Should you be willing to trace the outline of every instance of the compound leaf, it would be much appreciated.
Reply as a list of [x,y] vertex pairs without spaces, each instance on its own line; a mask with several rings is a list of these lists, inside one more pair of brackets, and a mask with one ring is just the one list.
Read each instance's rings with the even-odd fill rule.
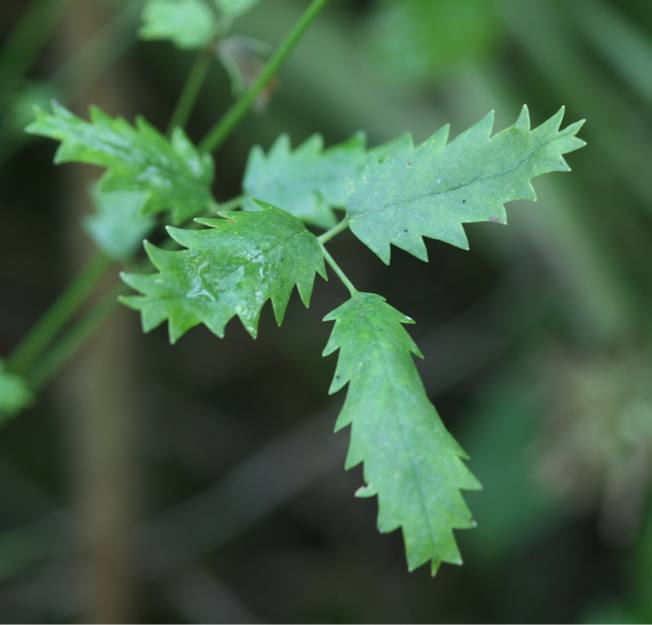
[[98,186],[103,191],[134,191],[145,192],[149,195],[143,213],[150,214],[170,211],[173,221],[178,224],[206,210],[212,201],[211,188],[214,170],[212,158],[208,155],[199,153],[180,129],[175,129],[170,141],[142,118],[137,118],[135,127],[120,117],[112,118],[96,107],[90,108],[90,122],[84,121],[57,103],[53,103],[51,113],[37,108],[35,121],[26,128],[28,132],[52,138],[61,142],[55,156],[55,163],[78,162],[101,166],[107,169]]
[[249,199],[245,208],[255,208],[251,198],[258,198],[279,206],[310,224],[326,228],[333,226],[336,222],[332,207],[344,207],[347,195],[347,179],[358,177],[366,159],[365,136],[360,132],[347,141],[325,150],[322,136],[314,135],[293,151],[287,134],[280,136],[266,155],[259,146],[253,148],[249,157],[243,184],[245,193]]
[[336,431],[350,425],[350,445],[346,462],[347,469],[363,463],[365,485],[357,492],[358,497],[377,496],[379,509],[378,530],[387,533],[402,527],[409,570],[413,570],[430,561],[433,576],[442,562],[462,563],[452,530],[474,527],[475,523],[460,493],[460,489],[478,489],[479,485],[464,463],[465,453],[445,428],[427,396],[413,360],[413,355],[420,356],[420,352],[402,325],[413,321],[387,304],[381,296],[369,293],[359,293],[325,317],[326,321],[336,321],[323,355],[339,351],[338,362],[330,393],[336,392],[348,384],[346,401],[336,424]]
[[438,239],[468,250],[468,241],[463,227],[464,223],[487,221],[506,223],[505,202],[521,199],[537,200],[531,182],[531,178],[554,171],[570,171],[562,155],[585,146],[585,142],[575,136],[584,122],[580,121],[560,130],[564,109],[536,128],[531,129],[528,109],[524,106],[517,122],[512,126],[492,136],[493,114],[489,115],[448,144],[448,125],[442,128],[423,144],[415,147],[411,139],[398,141],[392,149],[381,151],[382,158],[371,154],[361,176],[352,180],[347,206],[350,226],[355,235],[387,264],[390,260],[390,244],[395,245],[423,260],[428,259],[423,237]]
[[227,322],[237,315],[249,333],[255,338],[262,309],[267,300],[271,299],[277,323],[282,322],[292,289],[296,285],[304,305],[309,304],[316,272],[325,277],[323,256],[316,237],[307,230],[299,219],[280,209],[261,202],[257,212],[243,212],[223,213],[221,218],[196,220],[209,228],[198,230],[168,228],[169,235],[185,249],[178,251],[166,251],[146,242],[146,252],[159,273],[148,275],[124,274],[122,280],[142,294],[122,298],[123,303],[141,312],[144,331],[149,331],[168,319],[170,339],[173,343],[192,327],[202,323],[221,338]]
[[32,396],[24,379],[21,377],[10,373],[5,370],[2,361],[0,361],[0,424],[27,407],[32,401]]
[[181,49],[196,49],[204,47],[214,38],[217,30],[217,22],[215,13],[209,7],[204,0],[150,0],[143,9],[142,18],[142,25],[139,33],[142,39],[149,40],[169,40]]
[[97,210],[95,214],[84,219],[84,228],[102,251],[111,258],[121,260],[132,256],[140,246],[144,238],[149,234],[156,224],[155,217],[143,213],[148,197],[147,192],[137,191],[103,191],[95,185],[91,193]]

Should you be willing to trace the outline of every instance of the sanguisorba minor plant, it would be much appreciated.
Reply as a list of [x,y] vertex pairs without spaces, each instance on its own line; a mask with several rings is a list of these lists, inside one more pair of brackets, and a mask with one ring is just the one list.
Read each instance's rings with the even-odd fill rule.
[[110,258],[119,260],[133,255],[144,237],[160,223],[168,222],[169,241],[161,246],[143,242],[154,271],[122,273],[122,280],[134,291],[121,295],[119,301],[140,312],[146,333],[167,321],[172,344],[199,323],[221,338],[229,321],[236,316],[255,339],[261,312],[268,299],[280,325],[294,287],[308,308],[316,276],[327,278],[326,266],[344,284],[350,296],[324,319],[335,324],[323,355],[339,354],[330,393],[348,390],[335,430],[349,427],[350,444],[345,467],[363,466],[364,483],[356,495],[378,498],[378,529],[383,533],[402,529],[409,570],[429,562],[433,575],[442,562],[462,563],[452,530],[474,527],[475,522],[460,492],[480,486],[465,464],[466,454],[445,428],[423,387],[413,357],[422,355],[404,327],[414,321],[388,304],[382,295],[357,289],[327,249],[329,241],[347,229],[389,266],[392,244],[427,262],[424,236],[468,249],[463,223],[486,221],[506,223],[505,202],[536,198],[531,179],[550,172],[570,170],[563,156],[585,145],[577,136],[582,121],[561,128],[563,110],[533,129],[525,106],[514,125],[494,134],[492,113],[451,141],[447,125],[416,147],[409,135],[370,150],[362,132],[343,144],[326,148],[317,134],[295,149],[284,135],[266,152],[254,146],[247,163],[242,196],[219,206],[213,199],[214,167],[212,155],[243,118],[327,0],[314,0],[256,78],[237,75],[237,64],[230,67],[241,96],[196,148],[183,131],[211,60],[234,44],[226,33],[234,20],[257,0],[149,0],[143,14],[143,38],[168,38],[180,47],[199,51],[166,136],[139,117],[134,125],[92,108],[87,122],[55,103],[50,111],[39,110],[27,131],[60,141],[54,162],[86,162],[106,169],[93,192],[97,213],[85,225],[104,254],[78,279],[32,335],[16,351],[0,381],[7,389],[5,410],[17,410],[27,399],[26,387],[38,388],[56,365],[30,380],[29,365],[75,309]]

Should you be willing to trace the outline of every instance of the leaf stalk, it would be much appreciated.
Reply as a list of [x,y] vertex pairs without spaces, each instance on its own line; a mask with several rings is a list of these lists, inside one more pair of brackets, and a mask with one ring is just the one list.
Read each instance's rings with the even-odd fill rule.
[[349,226],[348,218],[345,218],[335,226],[318,237],[318,241],[322,244],[324,244],[348,228]]
[[320,245],[324,259],[347,289],[352,297],[356,295],[358,291],[351,281],[346,275],[339,265],[328,251],[322,242],[320,240]]

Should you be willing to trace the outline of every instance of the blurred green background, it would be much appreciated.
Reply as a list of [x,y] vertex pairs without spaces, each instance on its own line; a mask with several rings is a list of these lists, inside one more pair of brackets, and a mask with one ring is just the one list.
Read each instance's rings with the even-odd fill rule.
[[[217,155],[216,198],[238,196],[247,153],[257,143],[267,148],[280,132],[289,132],[295,145],[315,131],[337,143],[363,128],[373,146],[408,131],[421,141],[448,120],[456,134],[495,108],[498,128],[512,123],[525,102],[537,124],[566,104],[568,121],[586,117],[587,148],[568,157],[574,172],[535,182],[540,202],[510,205],[508,228],[490,224],[468,226],[471,253],[430,241],[428,265],[396,250],[389,269],[348,234],[333,242],[333,251],[354,280],[418,321],[411,331],[427,358],[419,364],[427,389],[448,427],[468,451],[485,491],[466,495],[480,527],[457,535],[466,561],[462,568],[445,566],[433,581],[425,569],[407,575],[400,535],[375,533],[375,501],[353,499],[361,475],[343,470],[347,435],[330,433],[343,396],[326,396],[334,360],[319,357],[331,327],[319,320],[346,297],[339,284],[319,282],[310,312],[294,301],[280,330],[266,309],[256,343],[234,322],[222,342],[198,328],[170,349],[164,329],[143,337],[136,314],[120,310],[49,385],[30,410],[0,429],[0,621],[257,622],[649,622],[652,618],[652,340],[649,314],[652,284],[652,3],[640,0],[333,0],[284,66],[265,109],[251,115]],[[139,112],[163,129],[194,57],[167,44],[137,41],[140,2],[111,0],[4,0],[0,6],[0,294],[0,354],[7,355],[93,251],[79,219],[90,211],[87,187],[98,171],[78,166],[53,167],[54,145],[22,134],[33,104],[55,97],[85,117],[89,103],[130,118]],[[237,23],[235,32],[277,45],[305,5],[305,1],[265,0]],[[197,141],[233,100],[226,72],[215,63],[188,130]]]

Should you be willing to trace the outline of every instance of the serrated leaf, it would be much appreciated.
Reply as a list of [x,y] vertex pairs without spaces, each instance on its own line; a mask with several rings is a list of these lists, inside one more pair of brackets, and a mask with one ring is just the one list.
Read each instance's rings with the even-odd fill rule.
[[148,197],[147,193],[139,191],[102,191],[96,185],[91,192],[97,211],[94,215],[85,218],[83,223],[85,229],[101,250],[109,257],[118,260],[129,258],[138,250],[143,240],[154,228],[156,221],[154,217],[143,213]]
[[358,176],[365,162],[366,156],[364,135],[360,133],[343,143],[324,150],[322,137],[315,134],[293,151],[287,134],[280,136],[266,155],[258,145],[250,153],[243,184],[244,190],[249,199],[244,208],[255,208],[252,198],[257,198],[279,206],[310,224],[326,228],[333,226],[336,222],[332,207],[344,207],[347,195],[347,179]]
[[180,129],[175,129],[170,141],[142,118],[137,118],[135,127],[120,117],[112,118],[96,107],[90,108],[90,122],[84,121],[57,103],[53,103],[51,113],[36,108],[36,119],[26,130],[31,133],[52,138],[62,142],[55,155],[55,163],[78,162],[100,166],[107,169],[98,186],[103,191],[131,191],[146,192],[149,198],[143,212],[152,214],[169,211],[175,223],[180,223],[205,211],[212,201],[211,188],[214,173],[213,162],[209,155],[199,153]]
[[143,40],[169,40],[181,49],[197,49],[206,46],[214,38],[217,31],[217,23],[216,16],[204,0],[150,0],[144,7],[142,15],[142,24],[139,34]]
[[215,3],[218,9],[227,17],[231,19],[235,19],[245,13],[254,8],[261,0],[215,0]]
[[402,325],[413,321],[387,304],[381,296],[369,293],[358,293],[324,319],[336,322],[323,355],[340,352],[330,393],[336,392],[348,384],[346,401],[336,424],[336,431],[350,425],[350,445],[346,462],[347,470],[362,463],[365,485],[356,493],[361,497],[377,496],[379,509],[378,526],[380,532],[390,532],[402,527],[409,570],[413,570],[430,561],[433,575],[442,562],[462,564],[452,530],[475,527],[475,523],[460,493],[460,489],[478,489],[479,485],[464,463],[466,454],[447,431],[427,396],[413,360],[413,355],[421,356],[418,349]]
[[32,401],[32,395],[25,381],[22,377],[15,375],[5,371],[2,361],[0,361],[0,425],[26,408]]
[[395,245],[423,260],[428,260],[423,237],[438,239],[467,250],[469,244],[462,224],[483,221],[506,223],[505,202],[521,199],[537,199],[530,180],[537,176],[554,171],[570,171],[562,155],[580,148],[586,143],[575,136],[584,122],[577,122],[560,131],[564,108],[536,129],[531,129],[528,110],[524,107],[516,124],[492,136],[493,114],[489,115],[448,144],[448,126],[441,129],[420,146],[415,147],[412,141],[400,143],[381,160],[371,155],[361,176],[353,181],[347,205],[350,226],[355,235],[387,264],[390,260],[390,244]]
[[173,343],[191,328],[202,323],[221,338],[227,323],[237,315],[249,333],[255,338],[262,309],[267,300],[271,300],[277,323],[282,322],[292,289],[296,286],[303,302],[308,307],[316,273],[325,277],[324,261],[318,241],[297,218],[278,208],[261,202],[258,212],[240,213],[223,213],[222,218],[196,220],[209,228],[201,230],[168,229],[170,236],[186,249],[179,251],[167,251],[146,243],[146,252],[159,273],[148,275],[124,274],[122,280],[142,294],[123,298],[123,303],[141,312],[144,331],[149,331],[168,319],[170,339]]
[[400,150],[412,145],[412,137],[408,132],[393,139],[379,145],[375,146],[369,150],[369,155],[373,156],[378,162],[382,162],[387,156],[393,154],[395,151]]

